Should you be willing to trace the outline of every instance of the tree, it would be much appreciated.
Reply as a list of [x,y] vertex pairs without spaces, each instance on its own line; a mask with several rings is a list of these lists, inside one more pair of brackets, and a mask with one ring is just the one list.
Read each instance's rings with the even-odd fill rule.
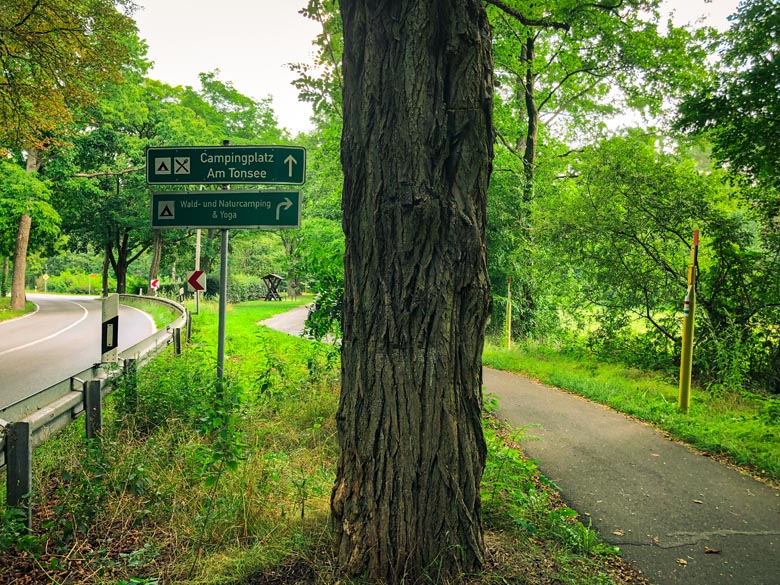
[[[96,93],[109,81],[114,80],[131,55],[139,49],[134,22],[128,15],[119,12],[115,6],[125,6],[125,1],[94,0],[6,0],[0,16],[0,143],[26,150],[28,154],[27,167],[29,171],[39,171],[42,151],[55,141],[58,128],[72,120],[72,110],[93,100]],[[24,288],[27,246],[30,237],[31,217],[23,213],[20,217],[15,247],[11,305],[14,310],[23,310],[25,301]]]
[[[496,299],[505,294],[508,275],[513,278],[513,331],[520,335],[538,332],[541,325],[554,319],[555,312],[545,311],[545,291],[539,287],[545,275],[538,275],[532,268],[534,242],[530,241],[533,201],[554,189],[555,175],[564,174],[573,150],[588,142],[611,116],[631,110],[656,116],[704,74],[706,61],[702,44],[708,32],[661,25],[658,9],[661,0],[629,0],[598,2],[587,0],[486,0],[493,29],[497,87],[495,125],[498,139],[496,157],[498,180],[492,183],[490,196],[489,251],[491,275]],[[500,313],[506,305],[498,301],[491,323],[504,323]],[[491,220],[501,215],[501,223]]]
[[780,252],[780,155],[776,146],[780,140],[780,93],[776,90],[780,84],[780,64],[777,57],[780,46],[780,15],[776,0],[743,0],[732,20],[732,25],[723,38],[719,47],[721,69],[716,77],[705,79],[705,83],[681,105],[678,126],[686,130],[703,133],[713,142],[713,156],[732,173],[734,179],[755,187],[749,191],[750,199],[763,211],[764,237],[768,245]]
[[5,296],[6,290],[5,268],[8,256],[15,251],[20,217],[27,216],[36,229],[32,232],[29,247],[33,249],[52,248],[59,234],[60,217],[49,202],[51,190],[33,173],[26,173],[22,167],[8,161],[0,161],[0,255],[4,260],[3,273],[0,277],[0,296]]
[[479,487],[486,457],[481,425],[481,356],[490,297],[485,248],[485,210],[492,155],[492,66],[490,29],[483,6],[478,0],[371,2],[363,0],[341,0],[344,35],[343,225],[346,236],[344,322],[342,353],[342,388],[337,420],[340,452],[331,503],[337,557],[345,573],[398,583],[406,578],[413,582],[427,572],[444,578],[480,568],[484,558]]
[[[614,137],[577,155],[576,174],[540,207],[536,227],[549,256],[548,272],[568,275],[575,285],[568,302],[584,311],[591,326],[595,319],[609,351],[624,358],[634,351],[643,361],[640,365],[673,369],[679,358],[680,327],[679,316],[687,287],[687,273],[693,229],[700,229],[702,236],[698,263],[697,374],[732,386],[753,383],[770,390],[780,386],[780,365],[775,335],[780,294],[780,258],[762,247],[756,233],[755,211],[742,204],[717,171],[700,168],[686,152],[668,153],[669,145],[658,144],[655,136],[634,131],[625,136]],[[638,351],[634,350],[630,332],[631,314],[647,326]],[[563,287],[559,285],[559,309],[564,305]]]

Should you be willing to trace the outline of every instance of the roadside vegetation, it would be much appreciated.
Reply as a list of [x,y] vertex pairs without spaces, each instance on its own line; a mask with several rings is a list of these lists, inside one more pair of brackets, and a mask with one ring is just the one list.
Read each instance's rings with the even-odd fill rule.
[[[215,383],[216,306],[205,302],[195,319],[193,342],[178,358],[169,351],[139,372],[137,402],[121,388],[109,399],[102,440],[86,441],[82,425],[76,423],[36,451],[33,535],[25,535],[11,513],[4,512],[0,526],[0,581],[24,583],[110,583],[129,584],[184,583],[334,583],[339,579],[330,549],[329,502],[337,455],[335,412],[338,400],[339,355],[336,347],[278,333],[257,323],[309,299],[291,303],[252,302],[228,306],[226,380],[221,399]],[[462,578],[461,583],[483,584],[512,582],[609,584],[642,582],[590,528],[577,521],[576,513],[563,504],[553,485],[515,448],[521,432],[511,432],[485,411],[485,429],[489,455],[482,486],[487,552],[485,572]]]
[[128,306],[138,309],[150,315],[154,322],[157,329],[161,329],[175,320],[178,314],[174,308],[166,304],[150,300],[140,298],[134,299],[127,298],[122,300],[122,304]]
[[0,297],[0,322],[12,319],[34,311],[35,307],[34,303],[27,301],[25,304],[25,309],[22,311],[12,310],[10,307],[10,297]]

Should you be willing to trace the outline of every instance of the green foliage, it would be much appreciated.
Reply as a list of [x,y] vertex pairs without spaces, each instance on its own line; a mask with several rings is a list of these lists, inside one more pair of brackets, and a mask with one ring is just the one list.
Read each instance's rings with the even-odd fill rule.
[[30,148],[50,144],[62,137],[56,132],[73,119],[73,111],[94,100],[97,94],[118,77],[118,72],[141,53],[141,43],[138,39],[135,24],[129,15],[134,5],[124,0],[42,0],[34,2],[23,0],[5,0],[0,15],[0,44],[5,48],[0,54],[0,68],[3,72],[3,81],[0,85],[0,144]]
[[24,214],[32,217],[32,227],[30,235],[29,250],[53,250],[59,236],[60,216],[50,202],[51,196],[50,187],[38,177],[38,173],[28,173],[18,165],[8,161],[0,160],[0,256],[12,256],[14,251],[20,216]]
[[661,148],[654,136],[629,132],[582,151],[574,168],[576,176],[537,205],[535,230],[543,253],[537,256],[548,273],[559,275],[556,289],[568,291],[559,306],[583,325],[588,346],[601,357],[610,356],[626,364],[672,372],[678,360],[680,329],[679,314],[686,292],[691,238],[695,228],[702,234],[698,259],[696,376],[735,388],[751,384],[776,392],[779,363],[773,362],[777,323],[776,297],[780,296],[780,260],[761,246],[756,233],[756,216],[722,183],[720,173],[700,171],[697,159]]
[[[77,294],[99,294],[101,289],[102,281],[101,276],[91,278],[89,274],[81,273],[74,274],[68,270],[66,270],[58,274],[50,276],[47,282],[47,290],[51,292]],[[116,280],[109,277],[109,290],[116,290]]]
[[485,438],[488,452],[481,490],[486,516],[493,521],[509,526],[514,525],[528,535],[536,537],[545,536],[556,540],[572,552],[587,555],[619,552],[615,548],[603,543],[592,529],[578,521],[577,512],[561,504],[555,504],[550,500],[555,486],[539,473],[534,463],[523,458],[517,449],[507,443],[516,445],[522,436],[523,430],[515,430],[510,434],[495,422],[485,427]]

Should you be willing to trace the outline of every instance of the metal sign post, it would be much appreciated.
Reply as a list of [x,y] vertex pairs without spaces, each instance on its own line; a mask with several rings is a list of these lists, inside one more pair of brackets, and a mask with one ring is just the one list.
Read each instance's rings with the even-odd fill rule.
[[[262,189],[229,191],[229,184],[299,185],[305,183],[306,151],[303,147],[280,146],[234,146],[225,141],[221,147],[153,147],[146,150],[146,177],[149,185],[210,185],[223,185],[223,190],[207,191],[169,191],[153,193],[151,203],[151,224],[153,228],[217,228],[221,230],[221,248],[217,366],[217,389],[221,396],[224,372],[229,230],[242,228],[259,229],[299,228],[301,223],[301,202],[300,191],[283,191]],[[197,305],[200,281],[188,277],[188,284],[195,288]],[[196,271],[200,272],[199,259],[200,232],[198,233],[196,257]]]
[[688,275],[688,288],[684,303],[683,331],[678,402],[678,408],[687,414],[690,406],[690,392],[692,373],[692,363],[695,309],[696,305],[696,276],[695,272],[697,261],[699,238],[699,230],[695,230]]

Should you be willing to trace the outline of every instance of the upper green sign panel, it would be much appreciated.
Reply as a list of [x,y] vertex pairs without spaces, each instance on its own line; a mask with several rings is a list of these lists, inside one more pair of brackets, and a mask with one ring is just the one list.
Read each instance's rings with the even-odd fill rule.
[[183,184],[303,184],[305,180],[306,150],[301,147],[267,146],[182,147],[149,147],[146,154],[147,183],[152,185]]

